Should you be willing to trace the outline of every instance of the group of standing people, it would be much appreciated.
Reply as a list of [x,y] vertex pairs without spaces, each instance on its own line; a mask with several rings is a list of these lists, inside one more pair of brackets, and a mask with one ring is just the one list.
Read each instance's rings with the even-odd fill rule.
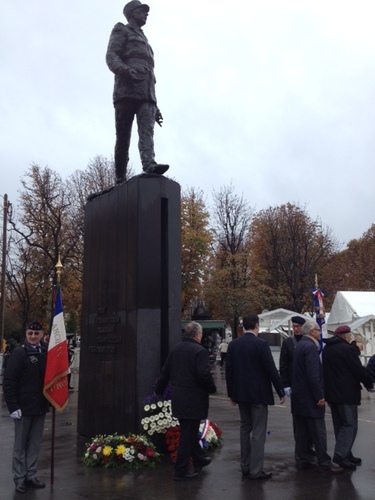
[[[293,336],[284,341],[280,355],[280,373],[285,391],[291,398],[291,402],[295,443],[295,457],[297,470],[303,470],[317,467],[320,471],[332,474],[341,473],[345,469],[355,470],[362,462],[361,458],[353,456],[352,449],[358,429],[358,406],[361,400],[361,383],[369,390],[373,389],[373,379],[369,371],[361,364],[356,346],[352,344],[353,340],[350,328],[345,325],[338,327],[331,338],[323,339],[325,345],[321,355],[320,339],[321,332],[318,324],[312,320],[306,320],[300,316],[292,317]],[[332,459],[327,452],[327,436],[325,422],[325,414],[326,402],[330,406],[336,442]]]
[[[361,398],[361,383],[370,391],[374,390],[375,372],[375,356],[367,368],[363,368],[348,325],[338,327],[331,338],[324,339],[325,347],[321,356],[320,327],[315,321],[296,316],[292,318],[293,334],[283,342],[280,357],[280,375],[277,369],[268,343],[259,337],[259,317],[254,313],[243,318],[243,335],[229,343],[226,355],[226,381],[228,395],[233,406],[238,406],[240,418],[240,465],[243,477],[252,480],[268,480],[273,474],[264,470],[264,452],[267,432],[268,406],[274,404],[273,388],[280,398],[280,404],[284,403],[286,394],[291,398],[296,466],[299,471],[316,468],[320,472],[328,474],[342,473],[346,469],[355,470],[362,462],[361,458],[353,456],[352,449],[358,429],[358,408]],[[156,384],[155,393],[161,395],[169,382],[171,384],[172,414],[180,420],[181,434],[175,469],[175,480],[196,478],[201,468],[210,464],[211,460],[204,456],[199,446],[199,422],[207,418],[209,395],[217,391],[210,370],[208,352],[200,344],[202,337],[202,328],[198,323],[192,322],[186,327],[182,341],[172,349]],[[327,435],[325,423],[325,410],[327,402],[330,407],[336,441],[333,458],[327,453]],[[188,468],[192,459],[192,469]]]

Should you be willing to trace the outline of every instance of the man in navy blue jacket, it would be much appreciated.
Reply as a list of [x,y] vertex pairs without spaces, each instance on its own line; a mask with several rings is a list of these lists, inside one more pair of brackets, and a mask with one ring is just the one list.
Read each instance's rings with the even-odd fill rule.
[[259,318],[255,313],[243,318],[244,335],[230,342],[226,360],[226,378],[228,395],[234,405],[238,404],[241,422],[240,431],[241,461],[241,468],[243,476],[247,476],[251,479],[268,479],[272,477],[271,473],[264,472],[263,468],[268,412],[268,405],[274,405],[274,399],[272,389],[272,383],[280,398],[280,403],[284,403],[284,394],[283,385],[278,373],[269,347],[266,341],[258,338],[259,328]]
[[342,472],[343,468],[334,466],[327,452],[327,439],[325,421],[325,405],[322,367],[319,355],[319,349],[320,329],[318,324],[309,319],[303,326],[303,337],[296,347],[294,355],[293,366],[292,391],[292,411],[294,415],[295,429],[295,453],[297,470],[302,470],[315,467],[310,461],[309,444],[311,435],[313,441],[317,458],[319,471],[332,474]]

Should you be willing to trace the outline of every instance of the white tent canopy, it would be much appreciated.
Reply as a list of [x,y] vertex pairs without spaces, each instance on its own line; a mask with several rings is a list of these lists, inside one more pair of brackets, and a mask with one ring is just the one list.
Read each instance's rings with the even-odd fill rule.
[[350,327],[356,338],[357,344],[361,350],[361,355],[368,358],[375,353],[375,292],[367,291],[341,291],[336,294],[329,317],[327,324],[328,330],[332,333],[340,325],[346,324]]
[[311,316],[297,313],[294,311],[287,310],[287,309],[280,308],[271,311],[267,311],[258,315],[260,320],[260,332],[263,333],[276,332],[280,333],[284,337],[288,337],[291,333],[292,330],[291,325],[291,318],[294,316],[300,316],[306,320],[311,319]]

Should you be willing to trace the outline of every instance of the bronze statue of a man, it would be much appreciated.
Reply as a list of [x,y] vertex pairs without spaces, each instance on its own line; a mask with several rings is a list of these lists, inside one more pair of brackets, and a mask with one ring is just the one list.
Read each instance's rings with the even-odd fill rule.
[[161,127],[163,120],[161,113],[157,106],[155,91],[154,60],[153,52],[141,27],[146,24],[149,10],[149,6],[137,0],[132,0],[124,6],[123,13],[129,23],[125,25],[120,22],[114,26],[110,38],[106,56],[106,61],[109,68],[115,75],[113,98],[115,113],[116,134],[115,157],[116,183],[120,183],[125,180],[126,170],[129,159],[129,150],[133,120],[137,117],[139,140],[138,144],[143,172],[161,175],[167,171],[169,166],[156,163],[154,149],[154,126],[156,121]]

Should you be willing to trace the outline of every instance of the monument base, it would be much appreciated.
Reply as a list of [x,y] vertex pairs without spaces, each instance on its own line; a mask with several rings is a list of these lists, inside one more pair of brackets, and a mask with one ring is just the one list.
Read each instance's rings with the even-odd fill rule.
[[181,264],[180,185],[162,176],[143,174],[117,186],[112,190],[94,198],[86,205],[84,235],[84,260],[80,372],[78,411],[78,433],[90,437],[101,434],[140,432],[140,421],[143,416],[143,399],[153,393],[153,385],[172,345],[179,341],[181,336]]

